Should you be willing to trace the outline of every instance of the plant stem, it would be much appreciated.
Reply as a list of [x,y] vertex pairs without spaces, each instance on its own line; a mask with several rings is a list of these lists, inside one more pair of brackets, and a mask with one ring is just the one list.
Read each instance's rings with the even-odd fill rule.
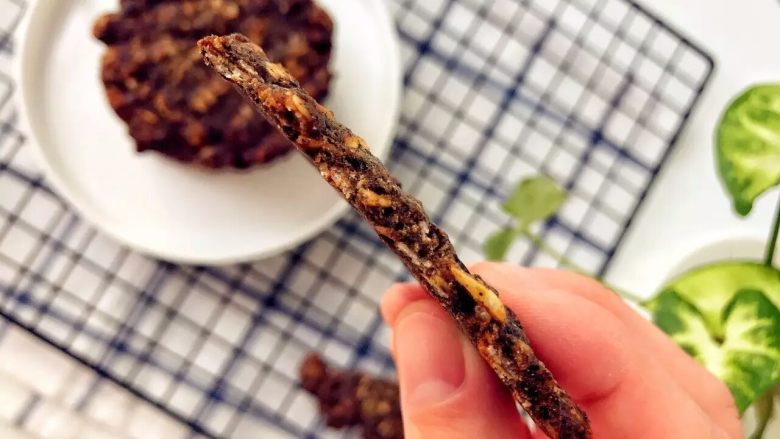
[[764,260],[764,265],[768,267],[772,267],[776,245],[778,237],[778,233],[780,230],[780,199],[778,199],[778,203],[773,225],[770,237],[768,243]]
[[544,241],[529,231],[520,229],[519,234],[526,238],[536,247],[553,258],[561,265],[586,276],[594,278],[601,283],[607,288],[622,298],[638,304],[642,303],[643,299],[637,295],[633,294],[609,284],[602,278],[593,276],[585,269],[573,261],[569,258],[550,246]]
[[750,435],[749,439],[761,439],[766,429],[774,411],[774,394],[776,389],[780,388],[779,386],[778,388],[769,390],[757,399],[755,403],[755,407],[757,418],[757,426],[753,433]]
[[587,274],[587,271],[569,258],[550,246],[544,241],[534,234],[527,230],[521,230],[520,234],[528,239],[536,247],[553,258],[561,265],[583,274]]

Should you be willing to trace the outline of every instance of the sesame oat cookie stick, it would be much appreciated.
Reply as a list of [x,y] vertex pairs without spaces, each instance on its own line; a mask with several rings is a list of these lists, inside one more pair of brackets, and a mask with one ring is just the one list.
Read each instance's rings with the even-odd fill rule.
[[484,358],[541,430],[551,438],[590,438],[592,434],[586,415],[558,385],[551,373],[535,355],[515,314],[502,304],[495,289],[470,272],[459,259],[446,234],[429,220],[420,202],[402,190],[400,185],[378,159],[372,155],[365,141],[334,119],[334,114],[305,93],[295,79],[279,65],[270,62],[262,49],[240,34],[226,36],[208,36],[198,42],[205,62],[234,85],[255,104],[258,111],[279,128],[314,165],[326,181],[338,191],[373,227],[380,237],[400,258],[409,270],[434,298],[450,313]]

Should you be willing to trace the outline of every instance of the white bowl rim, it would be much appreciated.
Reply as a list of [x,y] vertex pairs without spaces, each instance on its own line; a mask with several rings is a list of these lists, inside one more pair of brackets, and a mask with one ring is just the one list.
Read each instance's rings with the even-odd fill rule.
[[[18,111],[18,124],[29,140],[26,145],[33,153],[41,170],[56,191],[83,219],[118,242],[148,256],[174,263],[190,265],[223,266],[262,260],[294,248],[315,237],[334,224],[350,210],[351,206],[343,201],[311,223],[307,230],[284,243],[257,251],[249,251],[221,257],[196,257],[136,242],[111,227],[110,221],[90,207],[90,203],[84,202],[59,176],[47,159],[37,135],[27,117],[29,108],[24,90],[28,87],[26,75],[23,74],[27,61],[31,55],[29,45],[34,22],[39,19],[46,3],[54,0],[37,0],[31,7],[20,24],[17,35],[19,36],[18,52],[13,61],[12,68],[13,77],[16,81],[13,99]],[[396,130],[399,122],[403,80],[400,45],[393,19],[386,4],[381,0],[368,0],[376,11],[381,24],[386,29],[378,34],[385,36],[385,44],[392,49],[386,54],[391,78],[387,86],[395,89],[388,93],[392,100],[382,107],[390,114],[386,137],[387,145],[378,156],[382,161],[388,157],[393,144],[393,134]]]
[[[755,260],[760,261],[764,258],[762,242],[768,239],[766,235],[753,230],[747,230],[743,228],[727,228],[706,233],[693,239],[687,240],[674,246],[669,253],[677,256],[667,265],[666,269],[658,273],[656,289],[661,287],[665,283],[684,273],[688,269],[719,262]],[[751,257],[731,259],[718,254],[702,255],[703,251],[728,245],[740,246],[743,251],[753,254],[751,249],[755,248],[759,251]],[[780,252],[776,252],[774,260],[780,263]]]

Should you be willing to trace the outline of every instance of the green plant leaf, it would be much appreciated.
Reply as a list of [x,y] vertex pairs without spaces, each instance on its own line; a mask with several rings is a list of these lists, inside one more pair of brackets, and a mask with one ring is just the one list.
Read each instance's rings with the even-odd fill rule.
[[684,350],[690,355],[704,364],[706,359],[719,357],[718,347],[700,311],[682,297],[674,289],[666,289],[650,301],[646,306],[651,313],[654,323],[667,334]]
[[735,210],[744,217],[750,212],[755,199],[769,189],[780,184],[780,84],[766,84],[754,86],[746,90],[732,101],[723,114],[716,130],[716,156],[721,177],[732,197]]
[[755,290],[741,290],[727,307],[723,317],[725,333],[724,342],[722,348],[725,353],[723,360],[724,370],[723,379],[734,395],[738,407],[741,413],[757,398],[780,380],[780,311],[762,292]]
[[485,242],[483,250],[487,259],[493,261],[501,261],[505,259],[506,254],[511,246],[516,236],[516,232],[513,230],[508,228],[504,228],[490,235]]
[[544,176],[535,176],[520,181],[502,205],[503,210],[516,219],[520,229],[525,229],[536,222],[546,220],[555,214],[566,199],[566,194],[551,178]]
[[722,317],[722,333],[713,333],[707,326],[701,313],[674,290],[669,289],[662,292],[652,304],[653,321],[686,351],[727,384],[735,399],[737,406],[741,412],[780,379],[780,311],[761,291],[748,289],[739,291],[725,308]]
[[703,267],[685,274],[674,280],[656,296],[643,304],[651,311],[654,322],[687,352],[727,384],[735,398],[738,407],[742,412],[759,396],[780,380],[780,271],[755,263],[737,263],[731,262]]
[[726,305],[739,290],[746,289],[754,289],[762,291],[780,309],[780,271],[772,267],[768,267],[756,262],[729,261],[731,262],[717,263],[697,268],[683,274],[670,281],[663,289],[673,289],[686,301],[694,305],[702,314],[708,327],[717,332],[721,330],[720,325],[721,316]]

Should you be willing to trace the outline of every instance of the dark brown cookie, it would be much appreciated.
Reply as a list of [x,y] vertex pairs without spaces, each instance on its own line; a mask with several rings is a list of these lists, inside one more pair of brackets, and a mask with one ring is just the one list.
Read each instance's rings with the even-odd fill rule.
[[322,100],[327,94],[331,75],[328,69],[331,52],[332,23],[328,15],[310,0],[121,0],[121,11],[98,18],[93,30],[96,37],[108,45],[103,58],[102,77],[110,105],[127,124],[139,152],[153,150],[183,162],[194,163],[211,168],[246,168],[269,161],[290,151],[294,146],[248,105],[240,95],[201,62],[196,43],[199,38],[214,32],[241,32],[269,49],[269,56],[289,69],[310,93]]
[[459,259],[445,232],[431,222],[419,201],[404,191],[380,161],[372,155],[366,142],[337,121],[332,113],[311,97],[283,67],[270,61],[262,49],[240,34],[221,37],[209,36],[199,42],[205,62],[240,89],[261,114],[276,125],[316,167],[325,180],[335,188],[368,222],[382,239],[398,256],[412,274],[455,320],[497,375],[540,428],[552,439],[584,439],[592,436],[587,416],[558,384],[550,372],[536,356],[515,314],[501,302],[495,289],[470,272]]
[[367,439],[403,439],[403,427],[400,406],[400,396],[397,382],[375,377],[359,371],[330,369],[317,354],[312,353],[306,357],[300,367],[300,378],[302,387],[318,399],[321,412],[328,426],[336,428],[360,427],[363,437]]

